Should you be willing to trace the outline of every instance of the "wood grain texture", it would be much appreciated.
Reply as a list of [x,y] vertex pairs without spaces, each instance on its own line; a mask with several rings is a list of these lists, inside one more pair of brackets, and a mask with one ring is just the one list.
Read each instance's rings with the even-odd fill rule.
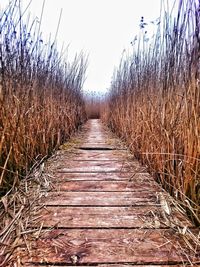
[[129,192],[129,191],[134,192],[141,192],[146,191],[154,193],[157,191],[160,191],[160,187],[155,183],[154,184],[152,183],[151,187],[149,187],[149,183],[143,183],[143,185],[141,188],[141,182],[139,181],[130,182],[126,181],[90,181],[86,181],[82,180],[84,181],[64,181],[56,182],[54,185],[54,190],[57,191],[100,191],[105,192],[107,191],[112,192],[116,192],[116,191],[120,192],[124,191]]
[[[47,228],[48,227],[76,228],[147,228],[151,229],[158,228],[169,228],[170,222],[162,217],[162,212],[159,207],[150,207],[146,206],[140,207],[58,207],[54,207],[46,207],[45,210],[42,210],[40,219],[36,221],[37,222],[31,225],[35,227],[42,225]],[[184,225],[189,227],[193,225],[180,213],[173,209],[170,219],[176,218],[177,225],[181,226]]]
[[174,233],[172,230],[159,230],[119,229],[115,230],[111,229],[105,229],[99,230],[93,229],[75,230],[71,229],[67,230],[62,229],[60,230],[54,230],[49,232],[45,232],[38,241],[32,241],[31,246],[31,255],[27,257],[23,257],[22,263],[29,262],[36,262],[57,263],[61,264],[65,263],[69,264],[72,263],[72,257],[77,255],[77,262],[82,264],[91,263],[126,263],[145,264],[153,262],[157,264],[173,262],[174,263],[179,263],[188,259],[179,248],[180,241]]
[[135,192],[134,194],[131,192],[111,192],[113,193],[107,192],[66,192],[60,191],[62,192],[48,192],[45,197],[41,199],[41,203],[45,205],[49,205],[60,206],[64,205],[69,206],[67,205],[74,206],[127,206],[150,205],[160,205],[156,203],[157,198],[155,193],[147,192],[149,191],[143,192]]

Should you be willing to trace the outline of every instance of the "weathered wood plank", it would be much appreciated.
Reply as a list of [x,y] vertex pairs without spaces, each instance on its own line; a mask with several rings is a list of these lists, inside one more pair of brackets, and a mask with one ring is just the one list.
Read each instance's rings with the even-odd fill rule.
[[76,147],[79,149],[90,150],[90,149],[95,150],[95,149],[100,150],[115,150],[117,149],[113,146],[108,144],[103,143],[105,144],[91,143],[93,142],[87,143],[89,142],[85,142],[80,145]]
[[150,187],[149,188],[149,183],[143,183],[139,181],[130,182],[126,181],[86,181],[82,180],[84,181],[62,181],[56,182],[52,185],[54,186],[53,190],[58,191],[109,191],[111,192],[115,191],[122,192],[120,191],[125,191],[129,192],[130,191],[134,192],[145,191],[152,192],[159,191],[161,190],[159,186],[155,183],[152,182],[152,186]]
[[[117,228],[168,228],[170,224],[165,218],[163,218],[161,209],[158,207],[149,206],[139,207],[72,207],[58,207],[47,207],[41,210],[40,214],[36,214],[38,218],[41,214],[42,215],[40,219],[33,224],[32,223],[32,227],[43,225],[43,227],[51,227],[80,228]],[[175,210],[173,210],[169,218],[176,218],[176,225],[179,225],[180,227],[187,226],[189,227],[193,225],[182,215]]]
[[[107,172],[111,173],[114,172],[118,173],[123,172],[127,172],[127,170],[120,170],[119,168],[111,167],[104,168],[101,166],[95,166],[90,168],[90,169],[86,166],[84,168],[84,166],[82,167],[76,167],[72,168],[74,167],[68,168],[61,168],[56,171],[59,173],[88,173],[92,172],[95,173],[99,172],[104,173],[109,173]],[[141,169],[141,173],[143,171],[142,167]],[[132,170],[133,172],[135,171],[133,170]],[[90,170],[91,169],[91,172]]]
[[[128,264],[108,264],[88,265],[92,267],[188,267],[186,266],[190,267],[192,265],[183,264],[175,265],[169,264],[171,265],[148,265],[137,265],[131,264],[131,265],[127,263]],[[60,267],[60,265],[44,265],[34,264],[34,265],[30,263],[31,264],[25,264],[26,267]],[[74,267],[74,265],[62,265],[62,267]],[[198,264],[196,265],[195,263],[195,267],[200,267],[200,265]],[[81,265],[81,267],[89,267],[85,265],[84,265]]]
[[110,145],[108,141],[106,141],[106,136],[100,136],[102,137],[94,138],[88,137],[85,141],[86,144],[87,142],[87,145],[93,144],[92,145],[96,144],[104,146]]
[[[128,263],[143,264],[147,263],[166,264],[174,264],[182,262],[192,255],[187,250],[187,258],[180,247],[181,241],[179,237],[171,230],[155,230],[123,229],[103,229],[99,230],[93,229],[86,229],[82,230],[74,229],[61,230],[53,230],[49,232],[45,232],[40,239],[31,242],[30,251],[30,255],[22,258],[22,263],[31,262],[68,264],[72,263],[72,260],[75,255],[78,264],[106,263]],[[197,254],[195,260],[199,259]]]
[[104,143],[104,145],[102,142],[102,144],[97,143],[93,142],[95,143],[89,142],[91,143],[86,142],[84,143],[83,143],[80,145],[76,147],[80,149],[85,149],[87,150],[92,149],[96,150],[94,149],[103,150],[122,150],[126,151],[126,150],[123,146],[119,146],[114,144],[108,144]]
[[52,178],[53,179],[55,179],[57,181],[80,181],[84,180],[99,181],[117,181],[121,180],[128,181],[130,180],[134,182],[136,181],[139,182],[146,184],[146,183],[150,185],[151,184],[154,182],[153,178],[147,173],[146,172],[142,173],[131,173],[127,172],[111,173],[104,173],[100,172],[94,173],[59,173],[55,172]]
[[74,150],[70,156],[74,156],[73,158],[76,160],[84,160],[82,159],[89,160],[122,160],[126,160],[127,155],[128,154],[123,151],[113,151],[109,150],[105,151],[97,150],[81,150],[77,149],[74,153]]
[[56,205],[60,206],[64,205],[79,206],[111,206],[116,205],[114,206],[141,205],[156,205],[156,199],[157,201],[156,195],[151,193],[147,191],[142,193],[138,192],[133,193],[131,192],[120,192],[122,193],[115,192],[109,193],[111,192],[66,192],[60,191],[62,192],[50,192],[46,194],[47,196],[41,199],[41,203],[45,205]]
[[143,171],[146,169],[137,162],[139,161],[126,162],[128,161],[105,161],[101,160],[101,161],[96,160],[90,161],[85,160],[85,161],[62,160],[58,166],[57,167],[57,172],[128,172]]
[[59,161],[59,162],[67,168],[67,167],[71,167],[76,166],[81,167],[87,165],[87,167],[99,166],[106,167],[110,167],[114,165],[115,167],[120,169],[124,167],[129,167],[129,168],[133,167],[133,168],[137,167],[141,167],[141,166],[138,161],[130,161],[123,159],[119,159],[119,158],[114,160],[112,159],[108,160],[104,160],[103,157],[101,160],[97,159],[89,159],[89,160],[82,155],[82,158],[78,160],[76,158],[70,159],[65,158]]
[[[93,267],[98,267],[96,266],[101,267],[187,267],[187,266],[189,267],[190,265],[183,264],[175,265],[169,264],[171,265],[151,265],[153,264],[149,265],[150,264],[146,265],[137,265],[131,264],[131,265],[127,263],[125,264],[102,264],[94,265],[90,265],[89,266]],[[48,267],[60,267],[60,265],[43,265],[45,264],[40,265],[34,264],[34,265],[30,263],[31,264],[26,264],[27,267],[43,267],[41,266]],[[200,265],[199,264],[195,264],[195,267],[200,267]],[[74,267],[74,265],[67,265],[67,267]],[[89,265],[82,265],[80,266],[83,267],[89,267],[87,266]]]

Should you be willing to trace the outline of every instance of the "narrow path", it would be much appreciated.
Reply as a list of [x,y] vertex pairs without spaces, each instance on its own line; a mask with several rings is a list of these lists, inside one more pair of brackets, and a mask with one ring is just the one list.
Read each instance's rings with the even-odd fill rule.
[[193,227],[183,214],[170,203],[171,199],[160,187],[140,164],[131,158],[127,151],[118,140],[111,137],[98,120],[90,120],[86,125],[72,154],[65,153],[54,160],[54,172],[51,179],[54,186],[40,201],[43,206],[37,219],[33,221],[32,228],[41,226],[40,236],[31,235],[26,245],[18,251],[18,262],[25,266],[77,266],[125,267],[138,265],[147,266],[183,266],[183,263],[200,262],[199,252],[190,250],[184,242],[181,232],[186,227]]

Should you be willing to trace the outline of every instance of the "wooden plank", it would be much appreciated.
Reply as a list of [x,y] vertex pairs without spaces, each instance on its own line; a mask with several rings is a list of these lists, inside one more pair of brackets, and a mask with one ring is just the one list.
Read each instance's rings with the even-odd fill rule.
[[72,181],[58,181],[60,182],[55,182],[53,185],[53,190],[58,191],[111,191],[109,192],[117,191],[119,192],[124,191],[129,191],[133,192],[146,191],[150,192],[161,191],[161,188],[156,183],[152,182],[152,186],[150,187],[149,188],[149,183],[143,183],[139,181],[132,182],[124,181]]
[[[188,267],[186,266],[191,267],[191,265],[182,264],[178,265],[148,265],[137,265],[131,264],[131,265],[127,263],[128,264],[103,264],[93,265],[89,265],[90,266],[93,267]],[[30,267],[60,267],[60,265],[47,265],[41,264],[43,265],[33,264],[25,264],[25,266]],[[62,265],[62,267],[73,267],[76,265]],[[198,267],[200,267],[200,265],[196,264],[193,266]],[[89,267],[86,265],[81,265],[81,267]]]
[[96,150],[94,149],[101,150],[125,150],[127,149],[122,146],[117,145],[113,144],[101,144],[95,143],[89,142],[91,143],[86,142],[84,143],[80,144],[82,145],[77,146],[77,148],[82,149],[90,150],[91,149]]
[[[32,227],[39,227],[42,223],[43,227],[51,227],[80,228],[136,228],[169,228],[169,222],[162,215],[162,210],[158,207],[147,206],[141,207],[72,207],[55,207],[47,207],[36,214],[37,217],[42,216],[36,222],[31,224]],[[176,218],[176,224],[181,227],[186,226],[191,227],[192,225],[183,215],[179,213],[175,210],[173,210],[170,216],[170,220],[173,221],[173,218]]]
[[105,146],[109,145],[109,138],[108,140],[106,136],[98,136],[94,138],[95,137],[91,137],[89,136],[85,141],[86,144],[87,142],[87,145],[92,144],[96,144]]
[[139,172],[146,171],[146,168],[141,166],[137,161],[134,161],[130,163],[129,162],[121,161],[105,161],[101,160],[101,161],[96,160],[92,161],[77,161],[67,160],[65,161],[61,161],[59,165],[57,167],[57,172],[108,172]]
[[77,150],[72,152],[73,154],[69,157],[74,156],[73,158],[76,160],[84,160],[82,159],[89,160],[95,160],[95,159],[100,161],[101,160],[125,160],[127,155],[126,153],[122,153],[122,151],[115,151],[109,150],[105,151],[97,150]]
[[[89,150],[75,149],[71,151],[70,154],[68,152],[68,157],[69,159],[73,158],[75,160],[114,160],[127,160],[128,153],[126,151],[118,150],[108,150],[104,151],[100,150]],[[134,158],[129,155],[129,160]]]
[[46,193],[46,197],[41,198],[41,202],[45,205],[52,205],[57,206],[55,205],[63,206],[61,205],[80,206],[117,206],[138,205],[156,205],[156,195],[149,192],[143,192],[143,194],[140,192],[131,193],[133,192],[120,192],[122,193],[115,192],[109,193],[111,192],[66,192],[60,191],[62,192],[52,192]]
[[[92,143],[93,142],[88,143],[86,139],[86,142],[83,143],[76,147],[79,149],[82,149],[89,150],[90,147],[91,148],[95,150],[96,147],[99,151],[99,149],[106,150],[106,149],[111,150],[116,149],[111,145],[105,143],[103,144],[94,143],[96,142]],[[86,149],[87,147],[88,149]]]
[[107,133],[100,131],[96,131],[96,133],[92,132],[89,133],[88,131],[85,135],[85,138],[82,139],[85,141],[89,141],[94,140],[95,142],[99,140],[100,140],[106,143],[109,139],[108,135],[107,134]]
[[[81,150],[81,152],[75,154],[74,160],[100,160],[98,161],[103,160],[111,161],[118,160],[124,160],[126,156],[127,155],[121,154],[116,154],[112,152],[114,151],[109,150],[105,151],[97,150],[96,151],[90,150],[91,151],[85,150]],[[78,151],[80,151],[79,149]]]
[[117,181],[121,180],[128,181],[130,180],[134,182],[136,181],[138,182],[152,184],[154,180],[153,179],[149,174],[144,171],[144,173],[131,173],[127,172],[115,173],[104,173],[100,172],[94,173],[57,173],[56,171],[52,177],[52,182],[55,178],[56,181],[80,181],[84,180],[99,181]]
[[98,160],[92,159],[94,160],[88,160],[86,157],[86,160],[83,156],[82,159],[79,160],[69,159],[66,158],[59,161],[61,164],[67,168],[69,167],[70,168],[75,166],[80,167],[84,167],[87,165],[88,168],[92,167],[101,166],[104,168],[110,167],[114,166],[115,168],[119,168],[120,170],[128,167],[129,168],[134,167],[132,168],[137,168],[141,167],[141,166],[138,161],[131,161],[123,160],[117,159],[119,160],[114,160],[110,159],[109,161],[107,160]]
[[[175,234],[172,230],[156,230],[124,229],[86,229],[82,230],[76,229],[60,230],[53,230],[49,232],[42,232],[41,238],[29,244],[30,255],[26,257],[21,249],[19,257],[22,259],[22,264],[28,262],[40,262],[60,264],[68,264],[72,263],[72,258],[76,255],[78,264],[106,263],[124,263],[143,264],[147,263],[156,264],[176,264],[188,259],[186,258],[191,256],[188,250],[186,257],[180,245],[181,243],[180,237]],[[194,260],[199,260],[199,255],[197,255],[191,259]],[[27,251],[25,244],[23,248]]]

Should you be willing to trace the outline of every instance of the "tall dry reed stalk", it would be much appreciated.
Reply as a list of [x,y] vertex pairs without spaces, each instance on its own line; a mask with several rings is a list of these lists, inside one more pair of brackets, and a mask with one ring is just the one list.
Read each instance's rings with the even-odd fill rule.
[[40,26],[37,21],[30,22],[29,18],[24,23],[24,17],[20,7],[20,1],[12,1],[6,10],[0,14],[0,133],[0,196],[10,188],[15,186],[19,179],[23,177],[29,171],[31,167],[45,156],[49,155],[60,144],[69,138],[79,125],[85,121],[86,116],[81,89],[83,84],[86,67],[86,61],[84,55],[76,56],[73,62],[66,62],[63,52],[59,53],[56,48],[56,41],[43,43],[42,37],[40,33]]
[[165,13],[158,25],[157,32],[152,40],[148,41],[146,37],[144,18],[141,19],[141,35],[138,40],[137,44],[133,45],[133,52],[132,56],[122,60],[118,69],[115,73],[108,99],[107,100],[107,108],[102,117],[109,127],[126,141],[135,155],[142,163],[147,165],[156,178],[170,194],[172,194],[184,206],[192,220],[198,225],[200,221],[200,109],[200,67],[199,63],[200,53],[200,8],[196,1],[192,0],[181,0],[179,3],[178,11],[174,19],[170,15]]
[[90,119],[99,119],[100,117],[101,109],[103,102],[104,104],[103,98],[104,100],[104,95],[102,93],[93,91],[91,92],[87,92],[84,94],[84,98],[86,109],[87,117]]

